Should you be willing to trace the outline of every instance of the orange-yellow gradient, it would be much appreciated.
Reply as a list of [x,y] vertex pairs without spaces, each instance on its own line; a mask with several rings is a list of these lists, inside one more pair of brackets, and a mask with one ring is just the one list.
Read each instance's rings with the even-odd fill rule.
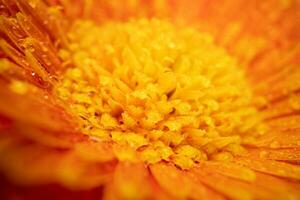
[[252,200],[300,200],[300,2],[296,0],[126,0],[0,0],[0,199],[108,199],[193,199],[206,200],[217,199]]

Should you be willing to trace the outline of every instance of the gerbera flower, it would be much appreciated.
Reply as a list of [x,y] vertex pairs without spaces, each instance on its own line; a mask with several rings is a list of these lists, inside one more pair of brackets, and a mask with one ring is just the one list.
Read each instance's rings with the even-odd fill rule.
[[300,199],[300,120],[299,116],[300,104],[300,48],[300,3],[296,0],[246,1],[242,0],[200,1],[155,0],[145,1],[114,1],[89,0],[72,2],[68,0],[0,0],[0,17],[0,143],[1,199],[273,199]]

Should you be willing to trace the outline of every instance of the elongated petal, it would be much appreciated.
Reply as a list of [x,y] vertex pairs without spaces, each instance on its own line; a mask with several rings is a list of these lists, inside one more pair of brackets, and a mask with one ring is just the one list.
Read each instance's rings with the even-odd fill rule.
[[119,162],[117,166],[111,183],[108,187],[106,191],[105,198],[108,199],[150,199],[151,195],[155,195],[152,190],[149,179],[149,174],[146,166],[142,163]]
[[298,150],[300,143],[300,138],[299,129],[290,129],[292,130],[278,131],[272,131],[272,130],[264,135],[256,139],[257,140],[249,145],[251,146],[261,147],[278,149],[281,148],[297,148]]
[[[240,200],[249,199],[279,199],[277,200],[283,199],[289,197],[288,193],[281,193],[281,191],[272,190],[268,190],[262,187],[255,183],[249,183],[230,178],[205,169],[200,167],[201,168],[196,168],[191,171],[201,177],[201,181],[208,186],[221,193],[231,199],[236,199]],[[298,196],[295,194],[291,195],[291,199]]]
[[276,161],[261,159],[253,159],[245,158],[239,157],[241,158],[235,158],[235,162],[243,166],[248,167],[254,170],[269,174],[274,175],[281,177],[293,179],[298,180],[300,180],[300,167],[296,165],[292,165],[287,163]]
[[159,185],[171,195],[175,198],[182,199],[192,198],[193,199],[223,199],[223,197],[218,194],[205,186],[201,183],[196,175],[194,176],[188,172],[182,171],[172,165],[163,163],[155,164],[150,166],[151,172]]
[[49,130],[58,131],[63,131],[76,130],[76,127],[72,121],[72,117],[70,117],[62,107],[55,104],[55,100],[46,92],[41,91],[37,90],[33,93],[29,93],[25,95],[15,93],[9,90],[1,84],[0,89],[0,112],[4,115],[17,121],[22,122],[29,125]]
[[101,164],[87,162],[83,160],[71,150],[63,150],[50,148],[36,144],[27,140],[19,140],[15,141],[7,141],[6,144],[1,143],[1,156],[0,163],[1,171],[4,171],[8,178],[15,183],[23,185],[36,185],[54,183],[60,184],[72,189],[76,189],[93,188],[107,182],[110,175],[114,168],[114,163],[110,162]]
[[250,148],[252,149],[248,149],[247,156],[248,158],[257,159],[257,158],[273,160],[282,161],[298,164],[300,163],[300,150],[297,148],[293,149],[293,148],[283,149],[279,149],[259,148]]
[[202,168],[204,168],[209,171],[212,172],[216,172],[232,178],[243,180],[248,182],[252,182],[255,181],[256,177],[255,172],[247,168],[239,166],[236,164],[228,162],[217,162],[212,161],[208,162],[204,162],[200,164]]

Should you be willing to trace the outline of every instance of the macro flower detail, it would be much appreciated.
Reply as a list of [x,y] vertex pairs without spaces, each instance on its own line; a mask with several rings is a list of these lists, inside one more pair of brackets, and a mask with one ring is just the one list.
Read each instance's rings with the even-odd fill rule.
[[300,5],[296,0],[284,1],[277,0],[259,1],[188,1],[159,0],[143,1],[116,1],[87,0],[81,1],[55,0],[0,0],[0,7],[0,170],[0,199],[239,199],[300,199],[300,159],[299,112],[300,108],[299,79],[300,32],[297,28],[300,24]]

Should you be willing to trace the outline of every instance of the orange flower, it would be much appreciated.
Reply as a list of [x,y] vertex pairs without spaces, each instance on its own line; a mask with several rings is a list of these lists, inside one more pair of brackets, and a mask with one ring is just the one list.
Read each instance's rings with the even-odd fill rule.
[[271,199],[300,199],[300,137],[299,133],[300,87],[300,29],[300,3],[296,0],[270,0],[266,1],[226,0],[215,1],[201,0],[178,1],[174,0],[131,0],[119,1],[85,0],[73,2],[68,0],[0,0],[0,173],[0,199],[7,199]]

